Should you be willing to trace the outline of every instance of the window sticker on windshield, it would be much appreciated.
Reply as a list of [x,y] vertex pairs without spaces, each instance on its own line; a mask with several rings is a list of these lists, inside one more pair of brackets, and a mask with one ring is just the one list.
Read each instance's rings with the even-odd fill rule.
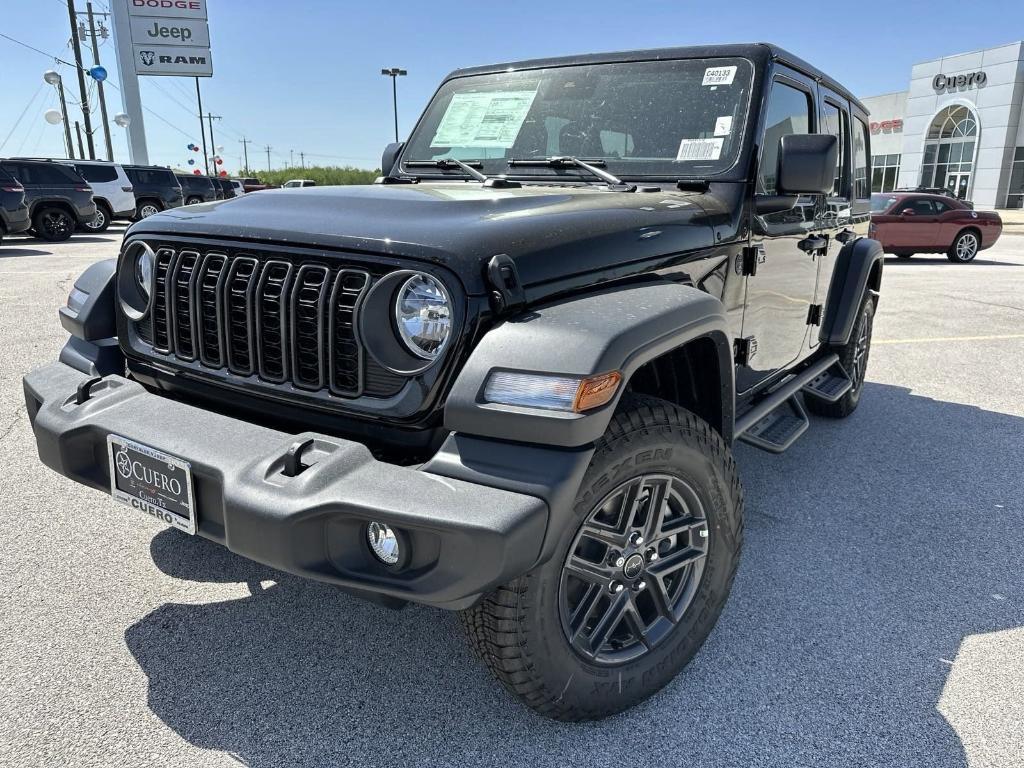
[[702,86],[732,85],[737,71],[737,66],[725,66],[723,67],[710,67],[705,70]]
[[723,148],[724,138],[705,138],[703,139],[685,139],[681,140],[676,159],[678,161],[706,161],[719,159]]
[[536,89],[531,91],[505,91],[474,93],[458,93],[454,94],[431,142],[431,146],[482,147],[508,148],[512,147],[536,96]]
[[727,136],[731,133],[733,116],[722,116],[717,118],[714,132],[714,136],[718,137],[723,136],[721,137]]

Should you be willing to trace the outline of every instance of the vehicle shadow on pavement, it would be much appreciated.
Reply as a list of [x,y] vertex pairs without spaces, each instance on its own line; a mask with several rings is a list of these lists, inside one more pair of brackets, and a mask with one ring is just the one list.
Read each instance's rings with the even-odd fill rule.
[[0,258],[7,258],[40,255],[38,256],[52,255],[51,251],[47,251],[33,248],[25,248],[13,247],[6,245],[0,245]]
[[[638,759],[654,765],[966,766],[961,737],[942,715],[984,741],[986,723],[965,703],[942,694],[965,637],[1024,625],[1024,611],[1018,582],[1024,541],[1019,460],[1024,419],[914,395],[904,388],[868,383],[861,409],[845,422],[815,419],[811,431],[786,454],[774,458],[743,445],[736,449],[747,497],[746,544],[732,599],[702,652],[664,692],[629,712],[602,722],[570,725],[547,721],[529,712],[494,682],[467,649],[453,614],[415,606],[397,613],[245,560],[211,543],[166,530],[152,539],[152,557],[164,574],[187,581],[248,583],[252,596],[210,604],[165,604],[126,630],[127,645],[148,678],[148,706],[164,723],[193,745],[228,752],[250,766],[391,765],[634,765]],[[985,696],[1000,683],[979,677],[971,696]],[[1007,702],[1006,718],[1020,717],[1020,702]]]

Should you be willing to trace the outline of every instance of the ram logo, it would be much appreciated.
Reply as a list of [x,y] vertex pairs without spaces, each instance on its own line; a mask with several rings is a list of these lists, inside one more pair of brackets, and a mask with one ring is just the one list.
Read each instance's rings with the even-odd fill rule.
[[155,52],[148,50],[142,50],[138,53],[143,64],[147,66],[152,66],[154,62],[155,58]]

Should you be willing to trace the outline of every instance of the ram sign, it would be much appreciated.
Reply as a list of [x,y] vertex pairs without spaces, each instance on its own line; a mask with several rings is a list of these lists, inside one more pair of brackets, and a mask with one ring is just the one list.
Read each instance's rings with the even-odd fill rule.
[[134,70],[137,75],[180,76],[194,76],[207,77],[212,75],[212,66],[206,0],[122,0],[127,6]]

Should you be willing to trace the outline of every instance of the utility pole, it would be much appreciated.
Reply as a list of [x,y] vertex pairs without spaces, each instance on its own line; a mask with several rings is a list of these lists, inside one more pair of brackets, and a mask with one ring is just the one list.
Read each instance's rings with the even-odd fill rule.
[[206,137],[205,129],[203,121],[203,115],[201,98],[200,83],[199,77],[195,77],[195,81],[198,107],[198,115],[201,131],[204,164],[206,169],[206,174],[209,175],[209,164],[207,152]]
[[294,150],[290,149],[289,152],[289,167],[294,167]]
[[300,158],[303,171],[305,170],[304,157],[304,152],[300,152]]
[[245,173],[249,175],[249,170],[247,152],[247,144],[252,142],[248,139],[244,137],[238,141],[243,144],[244,163]]
[[265,149],[267,156],[267,166],[268,174],[271,170],[271,162],[270,155],[272,147],[266,144]]
[[[108,119],[104,90],[104,85],[102,80],[97,80],[97,90],[101,113],[101,117],[104,130],[105,144],[108,160],[112,162],[114,158],[112,147],[112,142]],[[87,14],[93,52],[93,58],[95,66],[100,66],[100,61],[94,21],[94,15],[91,1],[87,3]]]
[[89,150],[89,159],[95,159],[95,152],[92,133],[90,113],[88,103],[81,52],[81,47],[79,41],[76,15],[74,0],[67,0],[71,30],[71,39],[77,67],[77,72],[81,101],[81,106],[85,128],[87,142]]
[[[210,148],[214,161],[216,158],[216,145],[214,137],[213,124],[213,119],[223,119],[219,116],[215,116],[210,113],[207,113],[207,117],[209,125],[210,143]],[[216,162],[214,162],[213,169],[214,167],[214,175],[217,175],[217,169]],[[210,175],[208,170],[206,175]]]
[[85,159],[85,153],[83,143],[81,127],[80,123],[76,119],[75,124],[75,128],[77,135],[79,154],[80,158]]
[[54,70],[49,70],[44,73],[43,78],[45,82],[56,87],[58,93],[61,110],[68,159],[75,159],[74,149],[67,109],[61,74]]

